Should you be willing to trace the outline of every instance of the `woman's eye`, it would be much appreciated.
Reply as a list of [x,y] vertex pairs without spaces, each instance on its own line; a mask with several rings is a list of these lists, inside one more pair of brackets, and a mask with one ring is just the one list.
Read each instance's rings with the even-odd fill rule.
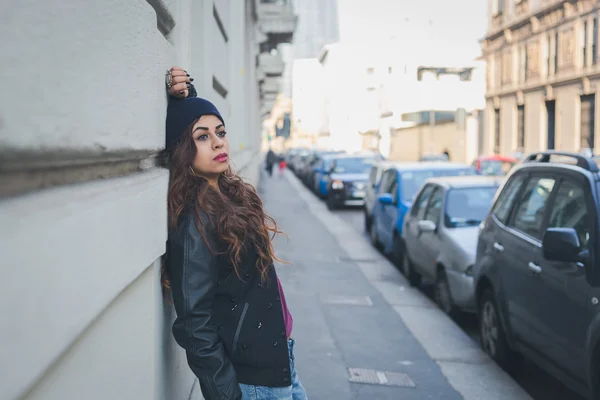
[[223,137],[228,133],[225,131],[223,131],[216,134],[218,135],[216,136]]
[[200,140],[206,140],[208,137],[208,135],[204,134],[200,135],[195,139]]

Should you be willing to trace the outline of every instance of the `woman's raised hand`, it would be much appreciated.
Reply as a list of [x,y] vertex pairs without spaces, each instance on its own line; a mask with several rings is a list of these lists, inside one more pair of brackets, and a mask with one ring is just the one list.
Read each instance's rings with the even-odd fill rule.
[[189,84],[194,80],[190,76],[184,69],[180,67],[175,66],[167,71],[165,78],[168,93],[172,96],[178,98],[186,98],[189,94]]

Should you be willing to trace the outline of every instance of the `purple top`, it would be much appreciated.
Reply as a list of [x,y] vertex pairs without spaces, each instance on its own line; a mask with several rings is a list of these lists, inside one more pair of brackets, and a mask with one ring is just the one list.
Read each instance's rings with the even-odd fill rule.
[[280,282],[277,276],[277,282],[280,295],[283,313],[283,316],[287,338],[290,338],[292,330],[293,324],[293,319],[291,314],[287,306],[287,305],[283,289]]

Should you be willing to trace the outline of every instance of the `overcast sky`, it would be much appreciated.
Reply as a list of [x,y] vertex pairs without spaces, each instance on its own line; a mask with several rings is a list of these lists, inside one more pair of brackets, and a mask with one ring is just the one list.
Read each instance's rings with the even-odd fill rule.
[[450,58],[462,61],[471,60],[480,55],[480,46],[478,42],[484,36],[487,23],[487,1],[483,0],[338,0],[338,4],[341,41],[377,44],[380,39],[395,37],[404,46],[398,51],[405,51],[410,58],[417,57],[426,62],[442,62]]

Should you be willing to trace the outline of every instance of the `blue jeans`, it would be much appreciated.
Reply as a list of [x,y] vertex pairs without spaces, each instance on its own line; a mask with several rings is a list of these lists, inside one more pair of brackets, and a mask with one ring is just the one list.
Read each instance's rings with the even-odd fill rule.
[[289,339],[288,344],[290,365],[291,377],[291,385],[286,387],[270,387],[239,384],[242,392],[242,400],[307,400],[307,396],[305,390],[298,377],[295,368],[295,360],[293,350],[295,342],[293,339]]

